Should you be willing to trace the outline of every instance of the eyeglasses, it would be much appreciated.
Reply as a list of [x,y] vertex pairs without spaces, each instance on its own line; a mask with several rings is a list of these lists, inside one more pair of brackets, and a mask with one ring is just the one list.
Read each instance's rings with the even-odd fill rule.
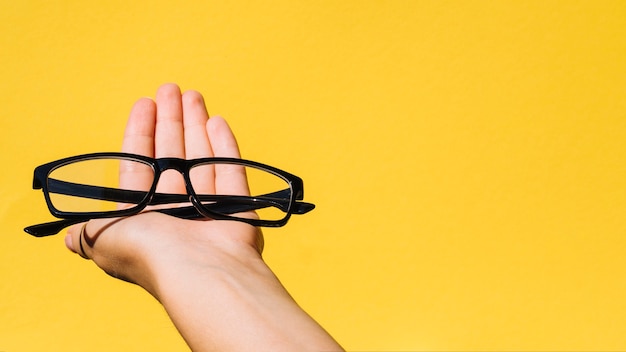
[[[131,216],[139,213],[149,206],[157,206],[151,210],[185,219],[209,218],[217,220],[236,220],[256,226],[277,227],[285,225],[292,214],[304,214],[315,208],[314,204],[303,202],[303,182],[299,177],[273,167],[245,159],[218,157],[189,160],[174,158],[154,158],[126,153],[91,153],[62,159],[39,166],[34,171],[33,189],[42,189],[48,208],[52,215],[62,220],[30,226],[23,230],[36,237],[52,236],[66,227],[92,219]],[[187,194],[156,193],[157,184],[164,171],[174,169],[183,175]],[[245,184],[231,194],[213,194],[209,186],[215,178],[248,181],[246,190]],[[162,207],[166,204],[174,205],[167,208]]]

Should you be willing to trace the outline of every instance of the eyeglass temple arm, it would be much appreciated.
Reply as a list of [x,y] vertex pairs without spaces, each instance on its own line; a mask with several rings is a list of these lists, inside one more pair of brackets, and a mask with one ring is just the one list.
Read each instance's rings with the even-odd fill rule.
[[[102,200],[111,201],[120,203],[139,204],[145,197],[147,192],[142,191],[128,190],[80,184],[48,178],[48,192],[53,193]],[[199,201],[214,201],[218,202],[233,201],[237,198],[248,199],[252,198],[269,202],[285,211],[289,205],[284,199],[289,197],[290,188],[257,196],[205,195],[198,195]],[[155,193],[147,205],[154,205],[189,202],[189,196],[185,194],[173,194]],[[292,210],[293,214],[303,214],[313,209],[310,203],[300,202],[296,202]],[[296,195],[296,199],[302,199],[302,193]],[[216,211],[227,213],[218,208]],[[246,209],[253,210],[256,208]]]
[[[59,232],[64,228],[83,222],[90,220],[92,218],[87,216],[73,219],[65,219],[29,226],[24,229],[25,232],[36,237],[44,237],[57,234]],[[166,214],[185,219],[192,219],[204,217],[192,205],[191,207],[164,209],[153,210]]]
[[[74,219],[64,219],[30,226],[23,229],[28,233],[36,237],[43,237],[56,234],[66,227],[86,221],[90,220],[92,217],[83,217]],[[207,206],[209,210],[219,212],[223,214],[231,214],[258,209],[269,205],[255,203],[253,204],[249,202],[248,204],[222,204],[218,203]],[[206,217],[197,211],[196,207],[191,206],[182,207],[163,209],[155,209],[154,211],[184,219],[197,219]],[[296,208],[293,214],[303,214],[312,210],[315,206],[310,203],[300,202],[296,204]]]
[[[219,203],[205,205],[209,210],[224,214],[231,214],[260,209],[265,207],[279,205],[268,200],[269,196],[279,197],[290,190],[284,190],[257,197],[231,196],[200,195],[200,200],[219,200]],[[109,188],[83,185],[54,180],[48,186],[57,193],[78,196],[85,196],[84,191],[76,194],[74,190],[91,190],[91,198],[109,200],[121,202],[131,202],[128,196],[138,203],[145,196],[145,192],[114,189]],[[30,226],[24,229],[28,233],[37,237],[42,237],[55,234],[64,228],[91,219],[87,216],[74,219],[66,219]],[[185,219],[195,219],[205,217],[193,206],[159,209],[154,211]],[[188,200],[188,195],[164,194],[154,194],[158,201],[152,204],[180,203]],[[303,202],[295,202],[291,210],[292,214],[304,214],[314,209],[314,204]],[[114,199],[108,198],[102,198],[102,189],[106,190],[105,194],[115,195]],[[99,195],[94,197],[93,191]],[[122,195],[124,200],[119,200]]]

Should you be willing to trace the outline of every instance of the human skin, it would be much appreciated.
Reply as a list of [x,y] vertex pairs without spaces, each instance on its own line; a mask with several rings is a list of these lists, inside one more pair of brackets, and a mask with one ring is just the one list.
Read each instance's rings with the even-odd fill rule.
[[[130,217],[117,219],[97,219],[70,228],[65,240],[66,246],[72,251],[91,259],[110,276],[134,283],[144,288],[160,302],[191,349],[195,351],[268,350],[274,351],[341,350],[337,342],[296,303],[262,259],[263,237],[259,229],[244,223],[232,221],[185,220],[150,211]],[[158,89],[155,99],[143,98],[138,100],[132,108],[124,134],[122,151],[156,158],[173,157],[188,159],[204,157],[239,157],[239,150],[234,136],[224,119],[217,117],[209,118],[202,95],[194,91],[181,92],[176,84],[165,84]],[[202,192],[245,195],[248,191],[246,176],[235,165],[215,169],[213,173],[205,175],[206,183]],[[162,173],[156,192],[186,193],[183,176],[172,170]],[[152,184],[152,176],[122,169],[120,175],[120,185]]]

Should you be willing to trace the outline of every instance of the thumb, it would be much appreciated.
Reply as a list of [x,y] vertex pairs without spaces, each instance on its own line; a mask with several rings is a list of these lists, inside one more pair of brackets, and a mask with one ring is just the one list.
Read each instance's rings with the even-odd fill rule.
[[87,248],[91,253],[91,246],[86,245],[84,244],[85,240],[84,240],[86,229],[88,222],[74,225],[68,229],[65,239],[65,244],[68,249],[73,252],[79,255],[85,259],[90,259],[90,257],[87,253]]

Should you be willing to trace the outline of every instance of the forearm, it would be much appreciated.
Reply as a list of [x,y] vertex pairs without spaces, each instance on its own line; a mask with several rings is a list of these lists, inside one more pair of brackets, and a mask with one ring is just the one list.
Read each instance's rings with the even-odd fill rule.
[[233,255],[220,252],[213,262],[190,266],[186,272],[172,272],[160,276],[157,285],[157,295],[175,324],[193,351],[264,350],[278,351],[283,350],[341,350],[340,346],[305,312],[295,302],[256,252],[243,255]]

